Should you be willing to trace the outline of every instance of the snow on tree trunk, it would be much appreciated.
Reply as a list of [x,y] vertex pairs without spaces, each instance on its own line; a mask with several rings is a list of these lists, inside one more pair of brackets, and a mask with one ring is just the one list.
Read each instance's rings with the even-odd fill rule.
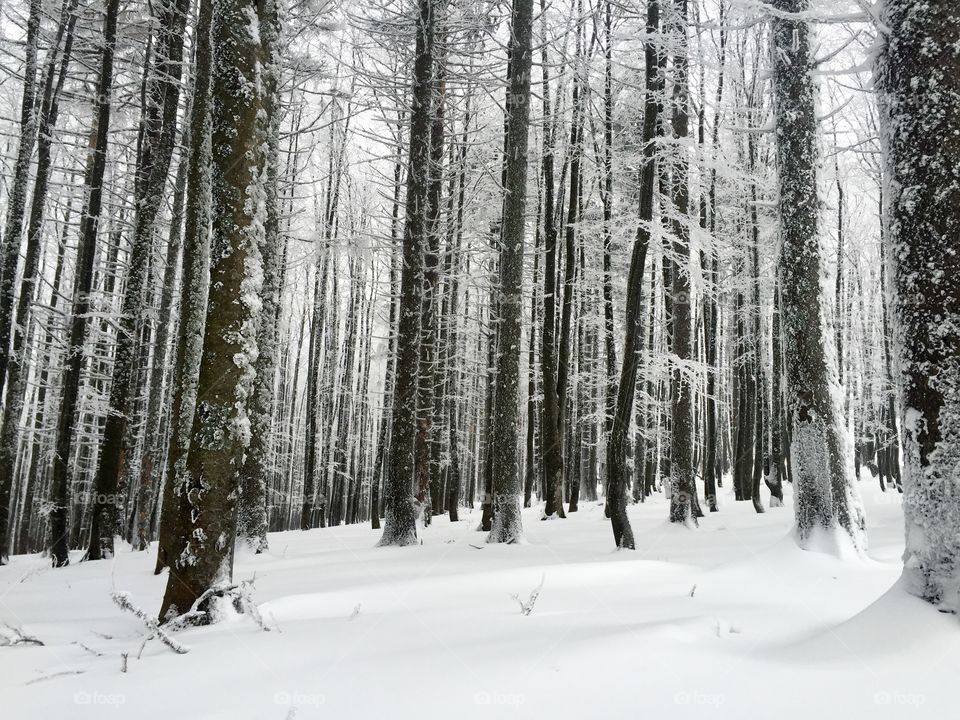
[[263,132],[266,138],[265,226],[261,252],[263,268],[263,286],[256,377],[250,404],[251,442],[241,479],[238,521],[238,537],[257,553],[267,550],[267,487],[271,471],[272,435],[277,357],[278,326],[283,272],[278,210],[279,130],[278,94],[280,70],[280,17],[276,0],[262,0],[258,6],[263,58]]
[[[7,214],[0,252],[0,397],[5,387],[7,364],[10,357],[8,352],[13,326],[13,311],[16,294],[17,267],[19,260],[31,161],[36,139],[37,56],[42,4],[39,0],[31,0],[26,25],[26,30],[20,122],[20,133],[17,153],[7,201]],[[5,501],[0,511],[6,512]]]
[[70,467],[77,416],[81,373],[85,360],[83,350],[87,335],[90,294],[93,286],[95,249],[102,204],[112,102],[113,69],[117,38],[117,23],[119,12],[119,0],[110,0],[106,6],[103,29],[103,46],[97,87],[95,108],[96,128],[93,147],[85,174],[84,184],[88,194],[80,226],[73,292],[73,305],[69,321],[70,331],[56,435],[50,495],[50,540],[52,564],[56,567],[69,565],[68,542],[69,487]]
[[263,280],[260,251],[263,241],[266,216],[263,125],[259,117],[263,110],[262,66],[260,60],[260,27],[256,1],[234,0],[215,3],[212,20],[211,153],[211,230],[210,286],[191,442],[185,467],[186,499],[190,509],[189,531],[172,564],[160,613],[161,622],[186,610],[208,590],[231,579],[239,482],[244,456],[250,441],[250,423],[247,412],[257,361],[257,334],[261,303],[259,296]]
[[[802,547],[814,547],[825,541],[832,549],[842,543],[862,551],[866,543],[863,513],[858,494],[847,472],[847,450],[836,399],[837,373],[832,333],[827,330],[824,305],[823,272],[819,242],[820,208],[817,192],[818,151],[815,89],[812,77],[813,58],[810,49],[808,21],[795,18],[809,10],[809,0],[777,0],[774,7],[781,12],[772,19],[777,159],[779,189],[781,255],[779,260],[783,345],[786,362],[786,411],[792,427],[791,455],[794,463],[796,521],[798,540]],[[850,542],[844,543],[841,532]]]
[[960,180],[956,171],[960,162],[960,136],[956,131],[960,108],[960,11],[953,0],[932,0],[922,3],[905,0],[885,0],[880,18],[889,33],[877,64],[879,99],[884,119],[883,136],[887,176],[885,188],[888,252],[894,295],[893,329],[895,355],[899,356],[900,401],[903,430],[903,478],[906,527],[905,572],[911,591],[947,611],[960,612]]
[[682,366],[692,360],[692,303],[690,275],[690,250],[688,162],[684,143],[689,136],[689,104],[687,42],[686,36],[687,0],[675,0],[670,19],[676,46],[674,61],[673,135],[679,144],[673,170],[673,200],[676,217],[673,223],[673,249],[676,259],[672,274],[672,287],[666,290],[672,294],[672,349],[676,362],[671,371],[671,471],[670,522],[696,525],[697,505],[693,455],[693,386],[688,370]]
[[384,527],[379,546],[417,544],[413,490],[416,431],[421,291],[424,280],[424,254],[426,238],[426,214],[429,182],[434,50],[436,0],[420,0],[413,77],[413,97],[409,143],[410,143],[399,315],[398,323],[389,472],[384,489],[386,510]]
[[190,443],[203,341],[209,274],[210,169],[211,156],[210,119],[211,36],[212,0],[200,0],[195,30],[196,44],[190,115],[189,149],[181,295],[173,376],[174,390],[170,415],[172,427],[167,457],[167,478],[163,493],[160,522],[156,574],[172,564],[189,531],[190,508],[186,498],[188,487],[184,467]]
[[496,462],[493,469],[494,503],[494,518],[487,542],[518,542],[522,537],[520,506],[521,484],[519,460],[519,441],[520,405],[518,395],[520,371],[523,289],[523,250],[524,246],[530,103],[530,83],[533,0],[514,0],[511,25],[511,38],[507,104],[507,131],[502,235],[500,253],[500,292],[497,359],[497,390],[493,418],[493,452]]

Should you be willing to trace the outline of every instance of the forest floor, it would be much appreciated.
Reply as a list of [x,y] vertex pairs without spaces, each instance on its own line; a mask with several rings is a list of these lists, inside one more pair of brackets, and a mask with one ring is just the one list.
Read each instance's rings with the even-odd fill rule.
[[[537,509],[524,511],[525,545],[485,546],[476,509],[454,525],[442,517],[421,534],[421,547],[376,549],[379,533],[364,525],[272,534],[267,554],[237,557],[235,579],[255,578],[255,600],[270,632],[261,631],[247,615],[176,634],[191,651],[180,656],[153,639],[141,651],[145,624],[112,603],[111,590],[128,591],[132,602],[153,615],[160,606],[166,576],[153,576],[154,554],[121,550],[115,559],[54,570],[39,556],[18,556],[0,570],[0,621],[45,643],[1,647],[14,633],[0,625],[0,715],[6,720],[122,717],[149,720],[329,718],[621,718],[854,719],[955,717],[956,662],[960,655],[960,623],[906,594],[900,583],[903,526],[900,494],[881,491],[867,474],[860,484],[868,514],[869,558],[843,558],[798,549],[791,535],[793,501],[758,516],[749,503],[736,503],[723,488],[720,512],[704,518],[698,531],[669,525],[663,497],[630,508],[638,550],[617,552],[601,504],[586,503],[566,520],[540,522]],[[524,602],[543,583],[531,614],[524,615],[515,594]],[[129,654],[127,673],[121,672],[121,653]]]

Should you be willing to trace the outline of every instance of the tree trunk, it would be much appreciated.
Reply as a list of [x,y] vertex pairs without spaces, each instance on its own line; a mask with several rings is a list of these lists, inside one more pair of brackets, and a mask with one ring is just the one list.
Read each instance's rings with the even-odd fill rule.
[[192,436],[186,463],[186,500],[191,512],[186,544],[176,549],[159,615],[161,622],[189,610],[203,594],[232,579],[238,489],[244,454],[251,438],[247,406],[255,374],[257,318],[260,310],[261,256],[265,215],[263,129],[257,115],[264,112],[259,64],[260,42],[249,19],[258,10],[253,0],[234,0],[216,4],[212,20],[211,147],[212,222],[209,295]]
[[532,59],[533,0],[514,0],[511,23],[511,37],[507,103],[507,130],[503,216],[500,254],[500,292],[497,359],[497,391],[493,419],[493,452],[496,459],[493,480],[495,509],[493,526],[486,541],[515,543],[523,537],[520,510],[521,483],[519,462],[520,414],[518,397],[521,353],[523,269],[530,102],[530,74]]
[[426,216],[429,182],[434,51],[436,0],[419,0],[413,82],[413,96],[409,143],[406,212],[403,246],[403,261],[398,325],[389,473],[385,487],[386,515],[384,529],[379,542],[380,546],[417,544],[414,498],[412,492],[415,465],[416,411],[420,324],[420,292],[423,285]]
[[80,378],[84,363],[83,349],[87,334],[87,318],[94,275],[93,270],[96,242],[103,196],[103,183],[109,134],[114,55],[116,47],[119,0],[108,0],[103,29],[103,44],[95,105],[96,131],[84,182],[88,195],[81,223],[73,293],[73,306],[69,321],[70,332],[57,429],[51,489],[50,533],[51,558],[55,568],[69,565],[68,543],[69,478],[80,386]]
[[189,485],[184,466],[190,445],[197,395],[197,388],[203,341],[209,280],[210,242],[207,230],[211,215],[209,166],[212,161],[210,101],[212,0],[200,0],[195,30],[195,66],[191,104],[186,206],[181,295],[173,376],[174,389],[171,405],[171,430],[166,464],[167,470],[160,517],[158,551],[155,574],[172,565],[177,553],[188,541],[190,506],[187,497]]
[[[627,301],[625,315],[626,328],[616,410],[607,446],[607,471],[608,477],[607,500],[616,547],[635,549],[635,541],[626,510],[627,473],[626,468],[626,440],[633,408],[640,353],[644,339],[641,334],[642,322],[642,286],[650,237],[649,223],[653,216],[656,175],[656,148],[654,143],[660,112],[660,95],[663,81],[659,71],[656,49],[648,42],[645,49],[645,87],[646,93],[642,142],[642,159],[640,168],[639,223],[632,253],[627,288]],[[648,0],[646,30],[649,38],[658,32],[660,17],[658,0]]]
[[[693,385],[688,372],[680,365],[692,360],[692,305],[690,272],[688,159],[682,146],[673,167],[673,200],[677,217],[673,224],[674,244],[673,251],[678,260],[672,267],[672,289],[666,289],[672,296],[672,351],[678,362],[672,369],[671,386],[671,471],[670,522],[697,525],[697,506],[693,456]],[[675,0],[672,19],[673,33],[676,37],[676,52],[674,58],[673,137],[683,142],[689,136],[689,104],[687,42],[686,38],[687,0]]]
[[885,0],[880,20],[890,30],[878,66],[887,180],[888,259],[895,293],[894,336],[900,355],[901,410],[903,419],[903,475],[906,528],[905,573],[911,591],[947,612],[960,613],[960,480],[956,471],[960,460],[960,334],[960,189],[956,175],[960,146],[955,124],[960,112],[960,34],[955,3],[945,0],[920,3],[903,0]]
[[798,539],[803,548],[814,544],[817,533],[842,531],[858,550],[865,546],[864,519],[859,497],[846,472],[845,448],[839,414],[831,391],[837,381],[833,359],[833,338],[826,328],[821,283],[822,266],[819,243],[819,203],[817,193],[817,125],[808,20],[792,19],[809,12],[809,0],[777,0],[775,7],[784,14],[773,19],[775,109],[778,126],[776,137],[780,200],[780,226],[781,254],[779,265],[784,356],[786,360],[787,390],[786,408],[792,427],[792,455],[795,483],[795,507]]

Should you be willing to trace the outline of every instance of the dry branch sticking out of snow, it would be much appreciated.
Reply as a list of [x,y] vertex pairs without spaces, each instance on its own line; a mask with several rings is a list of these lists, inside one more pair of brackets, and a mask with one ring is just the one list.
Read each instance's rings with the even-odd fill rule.
[[521,608],[521,614],[528,617],[532,612],[536,602],[540,594],[545,581],[545,573],[542,574],[540,584],[531,591],[529,598],[526,603],[519,598],[519,594],[513,594],[511,597],[517,601]]

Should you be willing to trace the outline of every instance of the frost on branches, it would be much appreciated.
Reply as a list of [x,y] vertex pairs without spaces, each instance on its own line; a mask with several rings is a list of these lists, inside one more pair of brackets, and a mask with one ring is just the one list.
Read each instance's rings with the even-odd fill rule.
[[947,611],[960,612],[960,253],[960,134],[956,124],[960,114],[960,8],[954,0],[932,0],[923,3],[886,0],[880,16],[887,36],[877,64],[877,78],[884,125],[883,137],[887,173],[886,207],[889,245],[887,256],[894,285],[894,337],[900,360],[904,498],[906,530],[905,572],[912,591]]

